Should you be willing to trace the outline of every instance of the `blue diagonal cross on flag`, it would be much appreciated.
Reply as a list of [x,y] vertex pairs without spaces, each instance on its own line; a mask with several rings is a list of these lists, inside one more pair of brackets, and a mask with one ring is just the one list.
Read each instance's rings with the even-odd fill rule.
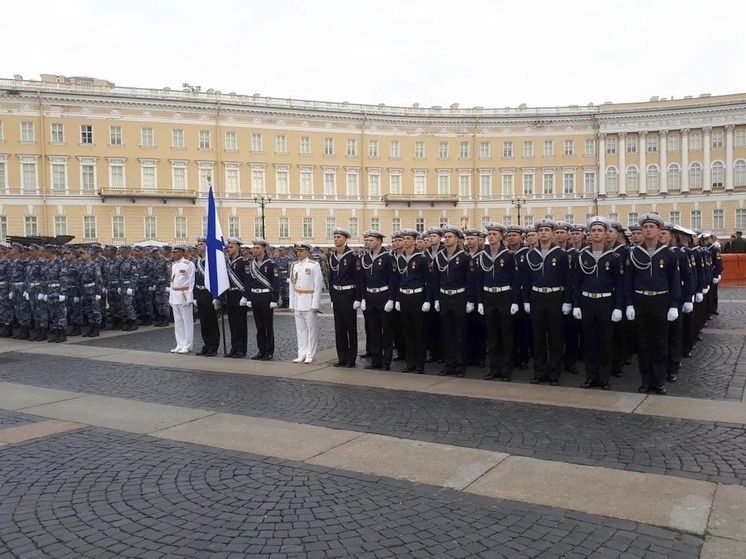
[[205,283],[213,298],[218,299],[221,294],[229,288],[229,282],[226,259],[223,251],[225,246],[221,228],[218,217],[213,191],[212,184],[209,188],[207,218]]

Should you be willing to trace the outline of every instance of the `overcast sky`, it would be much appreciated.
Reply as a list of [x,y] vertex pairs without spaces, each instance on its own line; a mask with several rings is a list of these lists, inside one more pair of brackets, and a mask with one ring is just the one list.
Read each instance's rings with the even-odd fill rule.
[[315,0],[148,0],[28,0],[3,3],[3,40],[5,56],[0,61],[0,78],[20,74],[27,79],[38,79],[41,73],[104,78],[123,86],[180,88],[183,82],[227,92],[307,99],[409,106],[416,102],[425,107],[458,103],[463,107],[547,106],[648,100],[652,96],[681,98],[686,95],[746,93],[745,1],[741,0],[453,0]]

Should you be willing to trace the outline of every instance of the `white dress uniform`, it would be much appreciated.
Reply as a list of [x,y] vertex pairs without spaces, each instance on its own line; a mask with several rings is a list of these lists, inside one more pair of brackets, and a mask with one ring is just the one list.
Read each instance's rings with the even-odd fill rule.
[[317,350],[317,339],[318,335],[317,314],[319,310],[321,294],[324,283],[320,264],[313,260],[306,258],[294,263],[291,269],[289,278],[290,286],[289,292],[290,298],[289,308],[294,311],[298,344],[298,357],[295,362],[312,362]]
[[192,307],[194,303],[193,293],[195,282],[195,263],[183,258],[172,263],[169,302],[173,310],[175,326],[176,347],[170,352],[175,353],[187,353],[192,350],[194,331],[194,327]]

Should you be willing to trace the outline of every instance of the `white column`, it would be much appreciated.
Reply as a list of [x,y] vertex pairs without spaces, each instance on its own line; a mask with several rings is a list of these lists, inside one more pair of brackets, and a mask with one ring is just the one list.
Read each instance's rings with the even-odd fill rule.
[[667,138],[668,130],[662,130],[659,132],[660,140],[660,165],[659,182],[660,194],[665,195],[667,194]]
[[619,165],[618,186],[619,196],[626,196],[626,132],[619,132]]
[[689,163],[688,159],[689,145],[689,128],[685,128],[681,130],[681,175],[680,179],[681,189],[681,193],[685,193],[689,192]]
[[733,173],[734,175],[733,158],[733,137],[734,125],[728,125],[725,127],[726,133],[726,150],[725,173],[725,187],[726,191],[733,190],[734,186]]
[[638,176],[639,194],[641,196],[647,196],[646,183],[646,140],[647,132],[642,130],[639,134],[639,167],[640,167]]
[[712,127],[703,127],[703,171],[702,175],[703,185],[703,192],[710,192],[712,187],[711,174],[711,133]]
[[606,147],[605,143],[606,133],[599,133],[598,136],[599,141],[598,144],[599,155],[598,159],[599,163],[598,188],[598,196],[606,196],[606,190],[605,155]]

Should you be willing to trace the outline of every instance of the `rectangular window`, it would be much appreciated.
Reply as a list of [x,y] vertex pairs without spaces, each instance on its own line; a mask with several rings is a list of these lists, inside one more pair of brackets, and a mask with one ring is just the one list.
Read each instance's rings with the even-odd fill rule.
[[275,186],[276,194],[285,197],[290,194],[290,184],[289,174],[290,176],[289,168],[283,168],[276,168],[276,184]]
[[691,165],[689,173],[690,173],[689,180],[690,184],[690,188],[695,189],[702,189],[702,169],[701,165],[697,163]]
[[123,146],[123,135],[121,126],[110,126],[110,135],[109,146]]
[[574,214],[565,214],[564,220],[569,223],[574,223]]
[[380,231],[381,222],[379,217],[372,217],[370,221],[370,228],[375,231]]
[[390,194],[398,195],[402,194],[402,178],[401,171],[397,170],[396,172],[390,172],[389,179],[390,179],[389,190]]
[[286,239],[290,237],[289,226],[289,217],[285,216],[280,216],[278,223],[278,236],[282,239]]
[[228,221],[229,231],[229,236],[232,237],[240,238],[240,216],[230,216]]
[[284,135],[276,135],[276,154],[284,155],[288,153],[287,148],[287,137]]
[[[177,149],[185,149],[184,133],[183,129],[172,129],[172,148]],[[209,145],[209,133],[207,133],[206,140],[208,147]],[[200,133],[200,146],[202,143],[202,133]]]
[[469,159],[470,157],[470,143],[468,142],[460,142],[459,147],[459,158],[462,159]]
[[417,141],[415,142],[415,146],[414,157],[417,159],[424,159],[425,157],[425,145],[423,141]]
[[187,225],[187,216],[176,216],[174,226],[175,224],[175,237],[178,239],[186,239],[188,234]]
[[254,237],[258,237],[263,238],[265,235],[263,229],[263,222],[261,217],[258,216],[253,218],[254,224]]
[[392,140],[390,144],[390,158],[395,159],[399,159],[400,157],[400,142],[397,140]]
[[690,220],[691,228],[694,229],[701,229],[702,227],[701,210],[691,210]]
[[546,157],[550,157],[554,155],[554,151],[553,147],[554,143],[553,140],[545,140],[544,143],[544,148],[543,155]]
[[93,145],[93,134],[92,125],[85,124],[80,126],[81,134],[81,139],[80,141],[82,145]]
[[449,157],[449,143],[447,142],[439,142],[439,156],[438,154],[439,159],[443,160],[447,160]]
[[336,170],[332,169],[324,169],[324,197],[332,199],[336,197]]
[[502,196],[513,196],[513,174],[511,171],[510,173],[504,172],[502,175]]
[[147,239],[157,239],[157,225],[156,216],[144,216],[144,237]]
[[359,172],[356,170],[348,170],[346,174],[346,195],[348,199],[359,199]]
[[311,169],[305,168],[301,168],[300,175],[300,193],[301,197],[306,198],[310,198],[313,194],[313,173]]
[[543,195],[554,195],[554,190],[555,174],[552,170],[552,172],[545,171],[543,174]]
[[525,227],[529,227],[533,225],[534,223],[534,218],[532,214],[527,214],[523,216],[523,226]]
[[4,126],[2,121],[0,119],[0,142],[4,141]]
[[438,175],[438,195],[446,195],[450,193],[450,173],[446,172],[440,172]]
[[334,154],[334,142],[333,138],[325,138],[324,141],[324,155],[327,156],[333,156]]
[[679,166],[676,164],[671,164],[668,169],[668,188],[671,190],[680,190],[680,175]]
[[84,239],[88,241],[97,240],[97,232],[96,217],[91,215],[85,215],[83,219]]
[[702,147],[702,137],[700,133],[691,133],[689,137],[689,151],[701,151]]
[[626,154],[637,154],[637,136],[628,136],[626,139]]
[[491,159],[491,143],[488,141],[481,141],[480,144],[480,159]]
[[[734,186],[742,186],[746,185],[746,162],[742,161],[736,162],[734,169]],[[0,169],[0,180],[2,180],[2,172]]]
[[141,167],[141,188],[144,190],[157,190],[157,183],[156,168],[154,164],[149,164],[143,163]]
[[225,150],[230,152],[234,152],[238,150],[237,141],[237,132],[233,131],[226,131],[225,134]]
[[526,171],[524,170],[522,174],[523,186],[523,195],[534,195],[534,171]]
[[711,136],[712,146],[713,149],[718,149],[723,148],[723,131],[716,131],[711,133],[713,134]]
[[58,163],[54,163],[51,165],[52,183],[52,192],[58,194],[65,193],[67,189],[67,179],[66,164]]
[[368,154],[370,158],[377,158],[380,156],[379,149],[379,141],[377,140],[370,140],[369,143],[369,154]]
[[55,215],[54,218],[54,233],[57,237],[57,235],[67,235],[67,216]]
[[[200,166],[199,171],[199,190],[204,193],[208,192],[211,184],[212,166]],[[233,234],[228,236],[234,236]]]
[[563,193],[567,195],[568,194],[574,194],[575,190],[575,171],[571,171],[565,170],[563,173]]
[[628,214],[628,218],[627,223],[630,225],[639,223],[638,222],[638,213],[636,212],[631,212],[629,213]]
[[399,231],[401,228],[401,218],[397,217],[393,217],[395,218],[392,218],[392,231]]
[[300,142],[300,155],[311,155],[311,141],[310,137],[301,137]]
[[570,156],[574,155],[574,140],[565,140],[564,143],[564,155],[566,156]]
[[350,217],[348,220],[348,230],[352,238],[356,238],[359,236],[358,229],[359,231],[358,221],[358,217]]
[[347,144],[346,152],[346,156],[349,157],[356,157],[357,155],[357,140],[355,139],[347,139],[346,146]]
[[713,210],[713,229],[720,231],[724,230],[724,210],[720,209],[715,209],[717,210]]
[[606,141],[606,154],[608,155],[612,155],[616,154],[616,138],[607,138]]
[[150,148],[154,147],[154,131],[152,127],[142,127],[141,130],[141,147],[146,148]]
[[207,150],[211,149],[211,132],[208,130],[199,130],[199,149],[203,150]]
[[372,170],[372,169],[368,171],[368,197],[372,199],[378,199],[381,195],[381,183],[380,170]]
[[646,139],[647,145],[647,153],[654,153],[658,152],[658,135],[648,135]]
[[678,211],[671,211],[669,214],[669,220],[672,224],[676,225],[680,225],[681,218],[680,216],[680,212]]
[[125,237],[125,217],[120,215],[112,216],[112,239],[123,240]]
[[313,230],[313,217],[303,217],[302,224],[302,232],[303,238],[309,239],[314,237]]
[[586,138],[585,143],[584,155],[595,155],[595,140],[593,139],[587,139]]
[[252,133],[251,138],[251,151],[254,153],[263,153],[263,141],[262,134],[258,133]]
[[21,122],[21,142],[35,142],[35,131],[33,122]]
[[[7,166],[6,160],[0,157],[0,193],[5,194],[7,193],[8,184],[7,171],[8,171]],[[4,239],[4,237],[0,235],[0,239]]]
[[746,129],[739,129],[735,131],[734,138],[735,147],[739,148],[746,147]]
[[37,167],[36,161],[32,162],[25,162],[21,164],[22,176],[22,189],[24,193],[34,193],[38,190]]
[[227,168],[225,171],[225,185],[226,193],[231,194],[237,194],[240,192],[239,175],[239,168]]
[[425,227],[425,223],[424,218],[420,217],[417,217],[415,221],[415,229],[420,233],[424,232]]
[[512,158],[513,156],[513,142],[511,141],[507,141],[503,143],[503,158]]
[[471,198],[471,173],[459,173],[459,196],[467,199]]
[[64,125],[60,123],[52,123],[51,126],[51,136],[50,140],[52,144],[64,144]]
[[677,152],[680,150],[679,143],[679,135],[675,134],[669,134],[667,140],[667,150],[670,152]]
[[262,194],[266,193],[265,172],[264,168],[260,167],[252,166],[251,175],[251,194]]
[[186,190],[187,182],[186,174],[187,170],[185,167],[172,167],[172,189],[177,191],[182,190]]
[[110,163],[110,188],[125,188],[125,170],[123,164],[116,163]]
[[523,144],[523,157],[526,158],[533,158],[534,154],[534,145],[533,141],[524,141]]
[[415,171],[414,180],[414,194],[422,196],[426,194],[426,175],[424,171]]
[[586,170],[584,174],[584,193],[589,194],[594,194],[596,191],[596,174],[595,170]]
[[36,216],[24,216],[24,232],[25,236],[38,236],[38,221]]

